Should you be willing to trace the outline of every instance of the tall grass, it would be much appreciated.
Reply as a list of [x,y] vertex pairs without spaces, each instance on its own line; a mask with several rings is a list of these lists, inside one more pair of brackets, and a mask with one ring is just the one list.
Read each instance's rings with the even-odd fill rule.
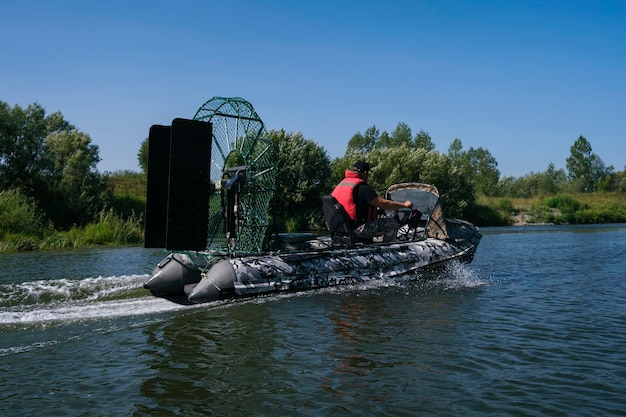
[[101,212],[95,221],[82,228],[76,227],[64,231],[55,230],[44,218],[34,200],[26,197],[19,190],[5,190],[0,192],[0,252],[9,252],[69,248],[94,245],[134,245],[143,243],[143,216],[145,208],[146,182],[145,174],[124,171],[109,174],[109,185],[113,198],[111,209]]
[[74,227],[67,231],[59,232],[55,233],[42,241],[40,249],[48,249],[86,246],[97,245],[119,245],[138,244],[143,241],[142,219],[134,215],[125,220],[120,216],[110,210],[101,213],[97,222],[90,224],[83,228]]
[[125,220],[119,215],[110,210],[100,213],[98,221],[83,228],[74,227],[66,231],[52,231],[41,238],[19,234],[5,235],[0,244],[0,252],[11,252],[31,250],[45,250],[69,248],[97,245],[135,245],[143,243],[143,222],[141,216],[133,215]]

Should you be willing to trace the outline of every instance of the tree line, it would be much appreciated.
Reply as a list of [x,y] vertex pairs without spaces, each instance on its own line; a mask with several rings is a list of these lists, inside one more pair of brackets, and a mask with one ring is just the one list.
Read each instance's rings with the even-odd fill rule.
[[288,133],[282,130],[268,132],[275,145],[279,171],[277,194],[274,203],[279,209],[280,217],[286,220],[293,230],[310,230],[321,221],[319,203],[322,195],[328,194],[343,177],[346,170],[358,159],[367,160],[373,167],[368,180],[380,194],[391,184],[402,182],[423,182],[435,185],[440,192],[447,215],[477,222],[487,221],[489,208],[476,203],[479,196],[506,198],[525,198],[563,193],[626,192],[626,171],[615,172],[614,167],[605,165],[597,154],[593,153],[590,142],[581,135],[573,142],[566,163],[567,170],[555,168],[552,162],[544,172],[527,174],[521,177],[501,177],[496,160],[487,149],[481,147],[465,149],[459,137],[454,139],[445,153],[437,151],[430,135],[422,129],[414,135],[406,123],[400,122],[392,132],[381,131],[374,126],[356,134],[348,141],[344,155],[331,160],[324,149],[311,140],[305,139],[301,133]]
[[[279,230],[317,230],[324,229],[321,210],[321,197],[329,193],[356,160],[367,160],[373,167],[369,181],[380,194],[392,183],[411,181],[431,183],[439,188],[448,216],[479,220],[480,205],[476,203],[479,196],[504,197],[527,197],[565,192],[626,191],[626,177],[623,171],[616,172],[613,166],[607,167],[593,151],[588,140],[582,136],[574,141],[564,171],[550,164],[544,172],[528,174],[519,178],[501,177],[495,158],[483,147],[464,149],[461,139],[454,139],[445,153],[437,151],[430,135],[422,129],[414,135],[406,123],[400,122],[392,132],[381,131],[374,126],[355,134],[349,139],[343,156],[331,159],[325,149],[301,133],[272,130],[268,132],[274,146],[276,178],[276,192],[271,204],[273,217]],[[86,227],[112,215],[120,218],[122,222],[131,219],[139,228],[145,200],[145,186],[147,163],[147,138],[141,143],[137,156],[142,172],[98,173],[99,150],[87,133],[82,132],[66,120],[60,112],[47,114],[42,106],[36,103],[23,108],[0,101],[0,240],[12,233],[42,234],[42,230],[68,230],[75,227]]]
[[43,107],[38,104],[33,104],[23,109],[17,105],[12,108],[5,102],[0,102],[0,192],[8,193],[41,214],[41,218],[56,228],[66,228],[74,224],[84,225],[91,221],[106,206],[110,199],[107,193],[106,178],[98,172],[96,166],[100,160],[97,146],[91,143],[90,137],[65,120],[59,111],[46,115]]
[[[89,135],[79,130],[65,119],[59,111],[47,115],[42,106],[36,103],[23,108],[18,105],[12,107],[0,100],[0,241],[13,241],[12,247],[20,250],[41,247],[55,247],[76,246],[85,243],[136,243],[141,237],[139,225],[140,213],[129,212],[123,201],[115,199],[109,176],[98,172],[97,165],[100,160],[98,146],[92,143]],[[90,237],[85,240],[85,230]],[[57,231],[64,231],[63,236]]]

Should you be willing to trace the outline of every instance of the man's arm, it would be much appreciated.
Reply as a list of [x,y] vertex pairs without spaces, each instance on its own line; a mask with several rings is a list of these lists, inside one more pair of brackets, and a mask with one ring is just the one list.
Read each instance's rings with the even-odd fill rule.
[[390,210],[394,210],[404,208],[408,208],[412,207],[411,201],[399,202],[394,201],[385,199],[379,196],[377,196],[369,202],[370,205],[375,206],[381,209]]

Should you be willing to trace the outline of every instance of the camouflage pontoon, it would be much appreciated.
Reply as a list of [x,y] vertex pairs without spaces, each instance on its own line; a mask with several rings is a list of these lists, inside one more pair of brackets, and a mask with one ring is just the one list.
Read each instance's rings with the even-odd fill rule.
[[175,119],[170,126],[154,126],[150,129],[145,241],[147,247],[163,247],[171,252],[157,266],[143,286],[157,296],[184,303],[198,303],[284,291],[295,291],[362,282],[374,279],[389,279],[442,265],[451,261],[471,262],[481,238],[477,228],[469,222],[444,218],[437,189],[432,185],[416,183],[397,184],[388,188],[385,197],[397,201],[411,200],[413,208],[386,212],[382,215],[396,217],[401,224],[396,240],[390,242],[359,239],[353,232],[344,209],[330,196],[324,197],[321,206],[329,235],[299,234],[273,234],[269,232],[269,203],[275,186],[270,141],[264,137],[264,126],[249,103],[242,99],[217,97],[204,104],[192,120]]

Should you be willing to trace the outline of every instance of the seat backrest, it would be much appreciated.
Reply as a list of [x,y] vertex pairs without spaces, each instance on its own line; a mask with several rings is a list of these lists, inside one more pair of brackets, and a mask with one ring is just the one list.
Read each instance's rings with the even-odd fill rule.
[[350,244],[354,243],[354,236],[351,221],[345,209],[333,196],[328,195],[322,197],[323,213],[325,222],[334,244]]

